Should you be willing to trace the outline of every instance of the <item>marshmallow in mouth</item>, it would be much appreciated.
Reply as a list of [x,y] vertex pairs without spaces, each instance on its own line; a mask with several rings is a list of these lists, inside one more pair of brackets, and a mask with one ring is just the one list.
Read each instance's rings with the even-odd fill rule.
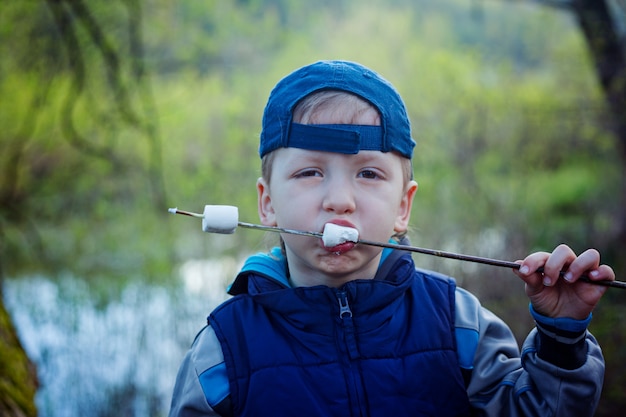
[[359,238],[359,233],[357,229],[349,227],[343,226],[331,223],[325,224],[322,239],[324,246],[328,248],[331,248],[344,243],[348,242],[352,242],[357,243]]

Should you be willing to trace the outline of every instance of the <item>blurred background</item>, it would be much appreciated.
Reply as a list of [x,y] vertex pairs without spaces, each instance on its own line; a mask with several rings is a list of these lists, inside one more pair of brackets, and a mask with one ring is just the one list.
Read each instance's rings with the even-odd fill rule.
[[[201,212],[205,204],[236,204],[242,221],[257,222],[255,182],[261,171],[257,151],[263,107],[273,84],[293,69],[320,59],[349,59],[369,66],[391,81],[405,98],[417,143],[413,167],[420,186],[415,202],[410,235],[413,245],[510,260],[566,242],[577,251],[596,246],[621,280],[626,280],[626,8],[625,0],[375,0],[305,1],[289,0],[21,0],[0,3],[0,272],[2,279],[0,318],[0,415],[78,416],[166,416],[179,363],[213,307],[226,298],[225,290],[246,256],[270,248],[277,238],[244,228],[231,235],[202,234],[199,220],[167,214],[168,207]],[[510,270],[415,255],[416,264],[454,276],[511,326],[520,344],[532,327],[523,286]],[[626,407],[626,292],[609,288],[589,327],[602,344],[608,366],[598,416],[615,416]]]

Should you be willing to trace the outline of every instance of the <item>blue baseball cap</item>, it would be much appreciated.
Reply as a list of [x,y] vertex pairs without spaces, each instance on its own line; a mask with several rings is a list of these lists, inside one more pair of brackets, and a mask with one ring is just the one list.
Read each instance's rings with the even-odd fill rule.
[[[270,94],[263,116],[259,153],[261,157],[279,148],[288,147],[353,154],[362,150],[394,151],[411,160],[415,142],[411,136],[410,124],[404,103],[396,89],[386,80],[372,70],[354,62],[344,61],[320,61],[296,70],[278,82]],[[322,90],[339,90],[354,94],[369,102],[378,110],[381,120],[381,126],[345,125],[304,125],[292,122],[292,112],[296,105],[304,98],[313,93]]]

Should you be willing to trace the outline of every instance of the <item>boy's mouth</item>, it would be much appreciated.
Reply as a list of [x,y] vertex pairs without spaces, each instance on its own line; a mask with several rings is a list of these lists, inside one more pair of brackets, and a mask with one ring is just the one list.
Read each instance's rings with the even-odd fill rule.
[[349,221],[338,219],[329,222],[325,224],[323,233],[322,242],[324,249],[337,255],[340,255],[354,248],[359,238],[359,232]]
[[325,250],[332,253],[336,255],[340,255],[353,249],[356,244],[353,242],[347,242],[331,247],[324,247]]

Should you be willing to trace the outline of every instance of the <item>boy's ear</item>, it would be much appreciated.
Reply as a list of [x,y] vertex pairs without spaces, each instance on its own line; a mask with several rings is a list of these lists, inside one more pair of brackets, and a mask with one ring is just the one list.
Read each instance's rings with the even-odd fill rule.
[[407,231],[410,219],[412,206],[415,194],[418,188],[418,184],[414,181],[410,181],[407,185],[406,189],[403,196],[399,207],[397,216],[396,221],[394,225],[394,232],[398,233],[402,233]]
[[258,212],[260,219],[261,223],[266,226],[277,226],[274,209],[273,208],[271,198],[269,191],[269,186],[263,178],[259,178],[256,185],[257,189],[258,199]]

